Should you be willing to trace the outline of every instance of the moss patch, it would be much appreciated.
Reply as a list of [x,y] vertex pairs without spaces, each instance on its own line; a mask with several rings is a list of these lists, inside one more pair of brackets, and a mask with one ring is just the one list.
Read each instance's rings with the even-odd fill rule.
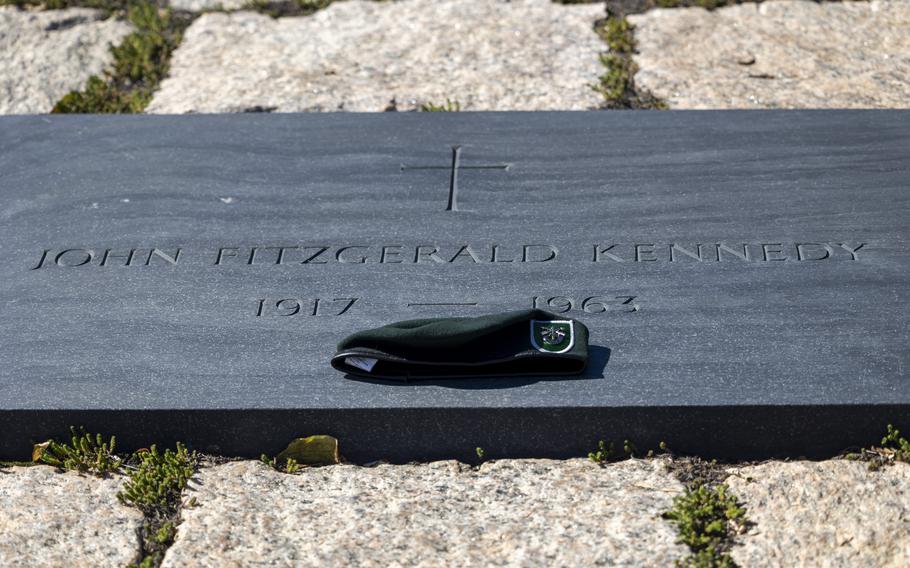
[[175,450],[158,451],[155,445],[124,458],[115,454],[116,438],[112,436],[107,442],[100,434],[90,435],[82,428],[71,427],[71,438],[69,443],[52,440],[34,446],[33,461],[52,465],[65,470],[73,470],[102,476],[117,472],[128,475],[122,491],[117,495],[120,501],[143,512],[144,518],[141,534],[142,558],[138,565],[142,568],[151,568],[161,565],[166,549],[172,544],[179,520],[182,492],[197,469],[200,458],[196,452],[191,452],[178,442]]
[[34,462],[28,461],[10,461],[0,460],[0,469],[4,468],[21,467],[30,467],[36,465]]
[[635,46],[632,26],[624,16],[611,15],[595,24],[595,30],[608,46],[609,52],[601,55],[600,59],[605,71],[595,88],[605,99],[604,107],[609,108],[646,109],[665,109],[668,105],[648,91],[636,87],[634,80],[637,67],[633,60]]
[[420,106],[420,111],[425,112],[459,112],[461,109],[461,105],[459,101],[455,100],[451,100],[447,98],[444,104],[437,104],[430,102],[425,103]]
[[674,498],[673,507],[663,514],[663,518],[675,526],[678,536],[677,541],[687,546],[692,554],[677,561],[677,566],[691,568],[731,568],[737,566],[728,552],[735,543],[735,537],[745,532],[752,523],[746,518],[746,510],[724,482],[727,477],[726,469],[715,460],[708,460],[695,456],[674,456],[669,463],[669,471],[686,486],[684,494]]
[[140,509],[145,516],[141,535],[142,539],[142,559],[139,566],[143,568],[158,566],[162,561],[166,550],[173,542],[179,518],[182,492],[198,467],[199,457],[195,452],[190,452],[179,442],[174,450],[167,449],[163,452],[159,452],[154,444],[149,450],[137,452],[124,467],[130,471],[128,479],[118,497],[123,503]]
[[181,41],[183,32],[193,18],[189,15],[177,16],[169,9],[162,10],[152,3],[141,1],[129,5],[124,16],[136,27],[136,31],[126,37],[120,45],[112,48],[114,63],[103,77],[91,76],[82,91],[73,91],[64,96],[54,107],[52,113],[139,113],[149,104],[153,93],[167,73],[171,55]]
[[101,434],[91,435],[81,428],[71,427],[71,436],[70,443],[62,443],[52,440],[35,445],[33,451],[33,462],[42,463],[66,470],[70,470],[102,476],[118,471],[122,464],[122,460],[114,454],[116,443],[116,437],[111,437],[108,442],[104,440]]
[[610,441],[600,440],[595,450],[588,453],[588,458],[599,465],[605,465],[608,463],[634,457],[636,452],[636,448],[633,443],[628,440],[624,440],[621,450],[617,448],[616,444]]
[[745,510],[725,485],[714,485],[704,484],[687,488],[684,494],[675,498],[672,509],[664,514],[664,518],[676,526],[678,534],[678,541],[688,546],[693,554],[677,562],[678,566],[706,568],[711,567],[725,568],[737,566],[728,552],[734,537],[744,531],[746,525]]

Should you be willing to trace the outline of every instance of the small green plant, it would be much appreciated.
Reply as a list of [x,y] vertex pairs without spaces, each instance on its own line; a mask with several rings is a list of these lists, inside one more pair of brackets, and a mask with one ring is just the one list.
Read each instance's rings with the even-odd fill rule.
[[265,454],[261,454],[260,461],[277,471],[292,474],[298,472],[301,467],[295,459],[288,457],[283,465],[279,463],[277,458],[270,458]]
[[178,442],[175,450],[166,449],[162,454],[154,444],[148,449],[136,453],[124,467],[130,471],[129,478],[124,485],[124,490],[117,494],[120,501],[141,510],[145,516],[141,534],[142,540],[142,559],[138,564],[138,568],[154,568],[161,564],[166,550],[173,542],[176,532],[181,496],[183,490],[198,467],[199,458],[196,452],[189,452],[185,446]]
[[910,463],[910,440],[901,436],[900,431],[891,424],[887,424],[886,433],[881,440],[880,446],[874,446],[863,448],[857,453],[849,453],[845,455],[846,459],[858,460],[868,462],[869,470],[877,470],[885,466],[898,462]]
[[461,104],[456,100],[451,100],[447,97],[445,104],[441,105],[430,102],[422,104],[420,108],[421,112],[459,112],[461,109]]
[[647,92],[637,90],[634,83],[634,78],[637,68],[632,58],[635,47],[632,26],[623,15],[610,15],[596,25],[595,30],[607,45],[609,52],[602,54],[600,60],[606,71],[600,76],[598,84],[594,86],[595,90],[602,94],[607,108],[629,108],[662,109],[666,108],[666,104]]
[[588,458],[599,465],[604,465],[607,463],[624,459],[634,457],[637,452],[636,446],[629,440],[624,440],[621,451],[617,450],[615,443],[608,441],[600,440],[595,450],[588,453]]
[[242,9],[257,11],[275,18],[293,16],[305,16],[310,15],[329,6],[335,0],[248,0]]
[[900,431],[890,424],[887,424],[887,434],[883,438],[881,443],[883,448],[892,452],[895,461],[910,462],[910,441],[900,435]]
[[603,440],[600,440],[596,450],[588,453],[588,458],[598,464],[602,465],[612,460],[616,455],[614,442],[607,442]]
[[746,523],[745,510],[731,493],[726,485],[711,486],[704,484],[686,488],[685,493],[675,498],[672,509],[664,514],[663,518],[675,525],[678,533],[678,541],[688,546],[692,555],[678,562],[678,566],[705,568],[711,567],[726,568],[736,566],[728,552],[733,536],[743,531]]
[[658,454],[664,454],[669,453],[669,449],[667,443],[661,440],[658,445],[658,450],[654,450],[652,449],[647,452],[646,456],[649,458],[653,457]]
[[486,451],[484,448],[480,447],[476,447],[475,452],[477,456],[480,461],[484,461],[486,457]]
[[182,33],[191,19],[175,17],[170,9],[160,10],[155,2],[140,0],[130,3],[125,10],[125,17],[137,30],[125,37],[120,45],[112,48],[113,66],[101,76],[93,76],[89,78],[83,90],[69,92],[54,106],[53,113],[138,113],[145,109],[158,85],[167,73],[171,55],[182,39]]
[[52,112],[62,114],[85,113],[139,113],[146,107],[151,97],[140,91],[121,90],[112,83],[106,82],[97,76],[92,76],[87,81],[85,87],[82,91],[72,91],[64,96],[54,107]]
[[90,435],[82,428],[70,427],[71,439],[69,444],[59,442],[52,440],[36,445],[33,450],[33,461],[42,463],[63,469],[91,473],[102,476],[119,470],[122,464],[122,460],[114,454],[116,443],[116,438],[112,436],[109,441],[104,441],[102,434]]
[[4,460],[0,460],[0,468],[17,467],[27,467],[34,466],[36,462],[28,461],[15,461],[17,460],[10,461]]
[[145,512],[165,512],[176,509],[182,491],[194,473],[198,464],[198,455],[194,452],[190,452],[178,441],[175,452],[168,448],[161,454],[153,444],[149,450],[138,453],[139,464],[133,467],[128,479],[118,497],[124,503],[136,507]]
[[173,540],[176,534],[176,525],[172,522],[168,521],[161,524],[151,537],[151,538],[156,544],[163,545],[168,545],[173,542]]

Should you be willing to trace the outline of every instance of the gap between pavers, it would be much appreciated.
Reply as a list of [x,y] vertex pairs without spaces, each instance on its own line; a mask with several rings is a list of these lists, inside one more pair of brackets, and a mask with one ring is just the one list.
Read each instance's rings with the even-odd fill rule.
[[688,551],[676,542],[674,529],[660,517],[683,487],[667,470],[665,459],[629,460],[600,467],[586,459],[566,460],[511,460],[487,462],[478,469],[452,461],[419,465],[337,466],[306,468],[294,475],[279,473],[259,462],[241,461],[201,469],[184,498],[196,497],[197,505],[184,508],[175,543],[166,554],[163,566],[243,565],[251,563],[285,566],[298,565],[450,565],[467,566],[499,564],[533,566],[609,564],[628,565],[670,565]]
[[126,478],[120,475],[102,478],[70,472],[60,472],[49,466],[0,468],[0,567],[63,566],[125,566],[139,559],[141,549],[139,531],[143,521],[143,513],[119,502],[117,496]]

